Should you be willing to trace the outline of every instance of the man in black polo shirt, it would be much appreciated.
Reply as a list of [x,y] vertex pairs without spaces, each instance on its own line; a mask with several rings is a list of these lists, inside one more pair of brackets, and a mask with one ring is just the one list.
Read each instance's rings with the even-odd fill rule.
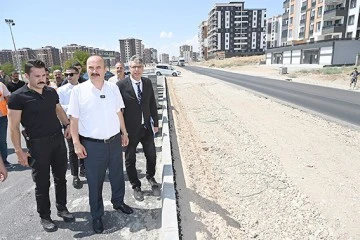
[[[42,225],[45,231],[49,232],[56,231],[57,227],[51,219],[49,192],[50,182],[50,166],[53,172],[56,199],[57,215],[67,221],[74,221],[75,219],[66,207],[66,180],[65,176],[67,168],[67,152],[61,125],[59,119],[65,127],[65,137],[70,138],[69,127],[69,121],[59,102],[59,96],[53,88],[46,87],[46,81],[45,64],[39,60],[29,60],[25,65],[25,75],[30,82],[11,95],[8,103],[9,113],[8,112],[10,134],[12,142],[20,164],[24,166],[31,166],[33,179],[36,185],[35,191],[37,206],[37,210],[40,216]],[[22,150],[20,138],[20,123],[25,127],[29,140],[27,141],[30,152],[28,153]]]
[[11,75],[11,81],[6,84],[6,85],[8,89],[11,93],[16,91],[18,89],[25,85],[25,82],[20,80],[19,77],[19,73],[17,71],[13,71]]

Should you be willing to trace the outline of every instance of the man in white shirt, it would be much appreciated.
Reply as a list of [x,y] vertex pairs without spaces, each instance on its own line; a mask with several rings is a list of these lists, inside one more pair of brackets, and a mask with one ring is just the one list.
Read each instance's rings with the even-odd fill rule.
[[[64,74],[68,82],[68,83],[58,88],[57,92],[59,96],[59,101],[61,105],[65,112],[67,112],[71,93],[74,87],[79,84],[78,80],[80,75],[79,70],[75,67],[69,67]],[[78,189],[82,188],[82,183],[79,178],[79,161],[77,156],[74,150],[74,146],[71,138],[67,139],[68,145],[69,158],[71,173],[73,177],[73,183],[72,183],[74,188]],[[84,160],[80,158],[80,173],[85,171]]]
[[116,84],[119,81],[124,79],[125,77],[125,71],[124,73],[125,68],[124,64],[121,62],[117,62],[115,66],[116,68],[116,73],[118,74],[110,78],[109,79],[108,81]]
[[[96,233],[102,233],[104,229],[102,221],[102,217],[104,214],[104,207],[102,197],[102,188],[106,173],[106,169],[109,169],[109,176],[112,192],[112,200],[113,208],[127,214],[133,213],[132,209],[124,203],[125,185],[123,172],[122,145],[126,147],[129,141],[121,109],[125,107],[119,90],[115,84],[105,81],[104,78],[106,70],[104,60],[99,56],[90,56],[87,61],[87,72],[89,76],[89,80],[73,88],[71,95],[67,113],[70,117],[71,125],[71,131],[75,152],[80,159],[84,159],[89,191],[89,197],[90,209],[93,221],[93,228]],[[120,137],[120,129],[123,135]]]

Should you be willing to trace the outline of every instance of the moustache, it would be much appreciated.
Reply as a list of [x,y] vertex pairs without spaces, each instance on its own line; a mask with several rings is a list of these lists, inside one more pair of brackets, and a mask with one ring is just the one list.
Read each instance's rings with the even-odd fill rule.
[[100,76],[100,74],[96,73],[92,73],[91,76]]
[[[38,82],[37,85],[44,84],[46,83],[44,82]],[[50,82],[49,81],[49,83],[50,83]]]

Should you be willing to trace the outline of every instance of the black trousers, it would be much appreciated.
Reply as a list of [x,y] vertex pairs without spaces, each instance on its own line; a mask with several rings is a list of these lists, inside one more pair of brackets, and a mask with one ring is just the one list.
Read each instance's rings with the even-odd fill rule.
[[79,163],[80,161],[80,166],[81,168],[85,168],[84,164],[84,160],[82,159],[79,160],[75,152],[73,143],[72,139],[67,139],[68,146],[69,160],[71,172],[72,176],[79,176]]
[[146,158],[146,178],[149,179],[155,176],[156,162],[156,152],[153,133],[151,130],[142,127],[140,131],[138,136],[134,137],[129,137],[129,143],[126,149],[125,154],[125,164],[128,177],[133,189],[137,187],[141,187],[141,183],[138,177],[136,167],[136,148],[139,142],[142,144],[144,153]]
[[81,142],[87,151],[87,156],[84,160],[89,192],[89,197],[90,211],[93,219],[100,219],[104,214],[104,208],[102,194],[103,187],[106,171],[108,168],[109,173],[108,177],[110,182],[112,194],[111,203],[116,207],[120,205],[124,202],[125,189],[125,185],[123,169],[121,138],[120,134],[117,134],[113,140],[107,143],[95,142],[81,138]]
[[59,133],[52,136],[43,138],[30,140],[30,154],[36,160],[32,168],[32,178],[36,185],[35,190],[35,194],[37,206],[37,211],[41,218],[49,218],[51,213],[50,208],[49,190],[50,184],[50,166],[53,175],[55,188],[56,202],[56,206],[58,210],[65,210],[67,201],[66,184],[67,156],[66,147],[63,134],[59,132]]

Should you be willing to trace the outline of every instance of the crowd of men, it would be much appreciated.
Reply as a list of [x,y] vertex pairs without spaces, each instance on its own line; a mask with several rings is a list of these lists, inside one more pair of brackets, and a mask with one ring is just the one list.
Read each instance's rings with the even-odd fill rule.
[[[144,67],[143,60],[135,55],[129,60],[130,75],[125,78],[123,62],[116,63],[116,75],[107,81],[104,80],[106,70],[104,60],[99,56],[92,56],[88,58],[86,67],[89,80],[81,78],[81,64],[77,63],[65,69],[64,80],[60,69],[53,72],[55,82],[49,80],[49,71],[41,60],[29,60],[25,65],[25,73],[28,83],[19,80],[18,72],[14,71],[8,80],[0,70],[0,150],[2,161],[0,159],[0,181],[4,181],[8,176],[6,168],[12,166],[7,160],[7,146],[6,137],[8,129],[19,162],[22,166],[31,167],[35,190],[37,209],[43,229],[48,232],[56,231],[57,227],[51,217],[49,192],[50,182],[50,168],[54,179],[57,215],[67,222],[75,221],[74,215],[67,210],[66,173],[68,164],[70,165],[73,187],[78,189],[83,187],[79,177],[87,177],[90,211],[92,218],[92,226],[95,233],[102,233],[104,229],[102,218],[104,211],[102,189],[107,169],[111,187],[113,208],[127,214],[133,213],[133,209],[124,202],[125,186],[123,171],[123,150],[125,154],[125,163],[127,175],[133,189],[133,196],[138,201],[143,201],[144,197],[136,167],[136,147],[141,142],[146,159],[146,178],[156,196],[160,194],[159,184],[155,181],[156,155],[154,137],[158,130],[158,118],[156,102],[151,82],[148,78],[142,77]],[[30,151],[24,151],[21,145],[21,134],[25,137],[27,147]]]

